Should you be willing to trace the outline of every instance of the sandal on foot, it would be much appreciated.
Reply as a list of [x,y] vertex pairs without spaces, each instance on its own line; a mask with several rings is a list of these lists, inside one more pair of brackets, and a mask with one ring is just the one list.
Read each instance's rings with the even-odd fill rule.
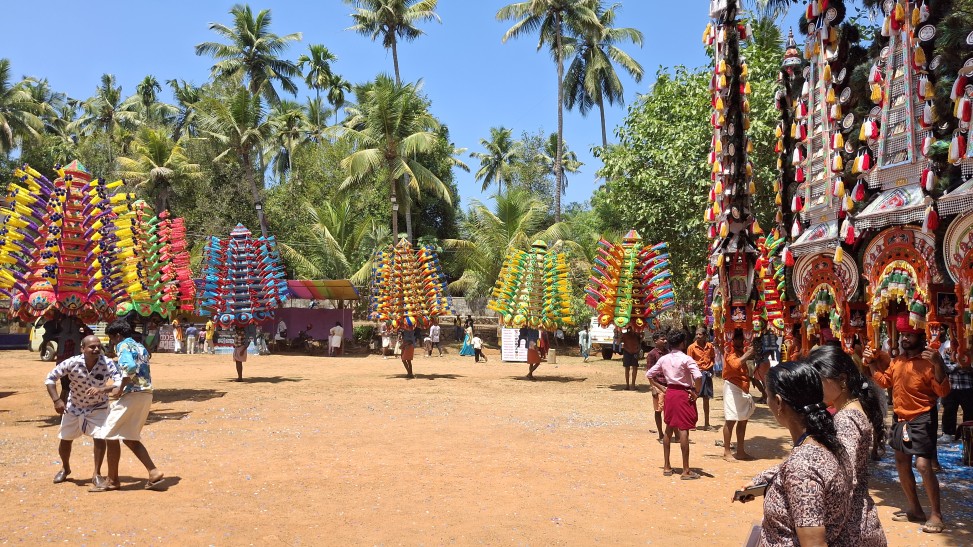
[[65,482],[70,474],[70,472],[62,469],[58,471],[53,480],[53,484],[59,484]]
[[687,475],[681,475],[680,478],[682,480],[691,480],[700,479],[700,475],[695,472],[691,472]]
[[152,481],[151,479],[146,482],[145,489],[148,490],[160,491],[165,489],[165,484],[167,480],[167,477],[163,476],[156,479],[158,480]]
[[944,532],[944,523],[935,523],[927,522],[919,529],[925,533],[936,534]]
[[669,469],[671,470],[664,470],[663,473],[664,476],[672,476],[673,474],[673,470]]
[[904,511],[899,511],[894,513],[891,520],[897,522],[904,522],[923,523],[926,521],[925,517],[919,517],[908,513]]

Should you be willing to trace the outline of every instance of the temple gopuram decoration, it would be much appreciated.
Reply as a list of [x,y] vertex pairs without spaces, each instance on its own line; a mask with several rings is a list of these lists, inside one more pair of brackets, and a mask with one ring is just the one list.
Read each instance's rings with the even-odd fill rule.
[[574,324],[572,316],[570,286],[568,280],[568,263],[566,255],[555,247],[550,250],[544,241],[536,240],[529,251],[511,249],[506,256],[487,307],[498,313],[502,327],[552,330]]
[[664,242],[651,246],[643,246],[641,236],[633,230],[625,235],[621,243],[612,243],[604,239],[600,240],[591,275],[586,288],[586,304],[595,310],[599,324],[604,327],[612,325],[619,328],[630,328],[639,334],[647,328],[656,328],[655,319],[661,312],[674,306],[675,301],[669,268],[668,244]]
[[414,248],[405,237],[395,245],[377,253],[372,275],[372,297],[369,314],[370,319],[383,322],[390,322],[394,330],[413,330],[417,328],[428,328],[436,318],[450,313],[451,300],[447,295],[445,276],[434,248],[429,246]]

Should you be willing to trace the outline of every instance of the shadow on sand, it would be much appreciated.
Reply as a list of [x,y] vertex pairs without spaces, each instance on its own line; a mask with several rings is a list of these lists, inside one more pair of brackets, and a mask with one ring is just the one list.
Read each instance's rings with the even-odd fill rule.
[[224,391],[210,389],[159,389],[154,391],[153,396],[153,402],[166,403],[165,404],[183,401],[187,401],[200,402],[222,397],[227,393]]
[[273,377],[245,377],[241,380],[231,379],[224,380],[224,382],[235,383],[269,383],[273,384],[282,383],[299,382],[305,380],[305,378],[295,377],[287,377],[275,376]]
[[[430,380],[445,379],[452,380],[465,377],[464,376],[455,374],[415,374],[413,379],[422,380]],[[399,375],[386,376],[387,379],[409,379],[406,374],[397,374]]]
[[583,382],[587,380],[587,377],[556,376],[544,375],[535,375],[533,379],[528,378],[525,376],[518,376],[508,377],[512,380],[534,382],[556,382],[560,383]]
[[153,424],[161,421],[176,420],[180,420],[188,417],[191,411],[177,411],[169,409],[163,409],[159,410],[152,410],[146,420],[146,425]]

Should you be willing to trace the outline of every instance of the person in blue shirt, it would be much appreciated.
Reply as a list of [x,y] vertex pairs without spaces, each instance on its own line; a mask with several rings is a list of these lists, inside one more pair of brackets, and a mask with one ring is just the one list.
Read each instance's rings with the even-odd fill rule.
[[108,480],[104,488],[91,491],[109,491],[120,489],[118,470],[121,440],[127,446],[145,467],[149,476],[145,489],[164,490],[165,476],[155,465],[141,440],[141,431],[148,416],[153,397],[153,389],[149,364],[149,353],[144,346],[134,340],[131,325],[120,318],[107,327],[106,332],[117,356],[117,366],[123,379],[113,393],[121,396],[111,406],[108,418],[103,427],[98,428],[93,436],[107,441]]

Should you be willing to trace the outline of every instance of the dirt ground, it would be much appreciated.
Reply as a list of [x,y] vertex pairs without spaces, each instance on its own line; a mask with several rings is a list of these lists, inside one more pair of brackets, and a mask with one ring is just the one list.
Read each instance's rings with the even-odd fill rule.
[[[541,364],[536,382],[525,381],[526,364],[500,363],[496,350],[489,350],[490,362],[477,364],[452,352],[452,356],[415,359],[416,380],[406,380],[399,360],[360,356],[337,358],[293,356],[251,357],[245,368],[246,382],[235,383],[231,357],[158,354],[151,362],[156,398],[142,438],[159,467],[172,479],[166,492],[144,491],[145,468],[123,447],[121,492],[88,493],[91,464],[91,440],[76,441],[70,482],[54,486],[51,480],[60,465],[56,450],[58,422],[42,383],[51,366],[24,352],[0,352],[0,544],[67,543],[81,545],[440,545],[444,544],[585,545],[742,545],[752,524],[761,521],[761,503],[730,503],[732,492],[759,471],[780,461],[791,441],[761,405],[748,430],[748,449],[758,461],[726,463],[714,443],[720,431],[694,431],[690,465],[705,474],[697,482],[662,476],[662,447],[656,442],[644,377],[638,391],[625,391],[621,363],[559,356],[557,365]],[[873,480],[873,494],[891,545],[970,545],[969,523],[950,522],[950,532],[937,537],[920,533],[918,525],[890,521],[903,500],[897,484]],[[722,423],[721,399],[712,406],[713,424]],[[946,518],[950,520],[950,488],[944,485]]]

